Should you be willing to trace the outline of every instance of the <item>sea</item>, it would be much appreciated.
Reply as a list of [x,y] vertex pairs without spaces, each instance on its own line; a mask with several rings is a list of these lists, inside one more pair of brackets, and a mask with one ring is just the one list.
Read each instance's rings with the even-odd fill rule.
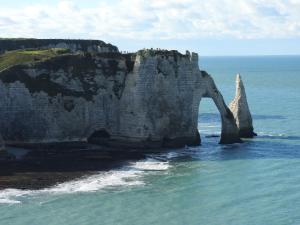
[[169,149],[164,153],[148,155],[147,159],[129,162],[126,166],[60,184],[40,190],[29,190],[7,189],[0,191],[0,225],[92,225],[96,224],[107,225],[235,225],[300,225],[300,56],[240,56],[238,57],[200,57],[199,62],[200,68],[212,75],[227,104],[235,97],[235,78],[237,73],[241,74],[245,87],[257,137],[253,139],[245,139],[244,143],[228,145],[218,145],[221,124],[219,114],[211,99],[203,99],[200,105],[198,125],[202,141],[201,146],[178,149]]

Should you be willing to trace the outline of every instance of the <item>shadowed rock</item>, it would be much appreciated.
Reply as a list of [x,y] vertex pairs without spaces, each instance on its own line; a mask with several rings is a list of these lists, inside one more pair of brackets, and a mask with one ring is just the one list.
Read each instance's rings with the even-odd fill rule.
[[257,134],[253,132],[252,118],[248,104],[245,90],[240,74],[237,74],[236,81],[236,94],[234,100],[231,102],[229,107],[232,112],[234,117],[236,121],[237,126],[239,130],[239,136],[243,138],[251,138]]
[[0,151],[4,150],[5,147],[3,138],[2,137],[0,133]]
[[5,143],[0,133],[0,161],[1,163],[14,160],[15,159],[14,155],[13,155],[8,152],[7,151],[5,147]]

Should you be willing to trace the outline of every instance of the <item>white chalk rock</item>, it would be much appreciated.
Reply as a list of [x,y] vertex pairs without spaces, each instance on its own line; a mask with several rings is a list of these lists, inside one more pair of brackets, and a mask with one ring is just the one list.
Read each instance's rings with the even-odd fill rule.
[[253,130],[252,117],[249,108],[248,104],[245,90],[240,74],[237,74],[236,81],[236,94],[234,100],[230,103],[229,107],[232,112],[234,117],[236,121],[237,126],[239,130],[239,136],[243,138],[251,138],[256,135]]

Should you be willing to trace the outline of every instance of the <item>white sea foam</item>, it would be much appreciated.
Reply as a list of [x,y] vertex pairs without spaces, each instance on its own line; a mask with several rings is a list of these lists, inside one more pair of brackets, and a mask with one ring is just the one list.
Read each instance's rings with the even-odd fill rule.
[[89,176],[76,180],[62,183],[52,187],[40,190],[27,190],[11,189],[7,189],[0,191],[0,204],[12,204],[21,203],[24,198],[37,195],[48,194],[63,194],[81,192],[90,192],[110,188],[124,186],[131,186],[144,185],[143,176],[151,172],[166,171],[171,167],[167,161],[162,161],[152,158],[148,158],[148,159],[130,163],[126,166],[119,169],[113,170],[106,172],[100,172],[97,174]]
[[[169,161],[173,160],[176,158],[177,158],[192,154],[191,153],[191,149],[193,149],[193,147],[186,146],[186,147],[178,149],[174,149],[174,150],[157,154],[151,155],[151,157],[157,159],[162,162],[161,163],[160,166],[166,169],[172,166],[169,163]],[[165,163],[162,163],[163,162]]]
[[0,204],[16,204],[21,203],[21,201],[6,199],[0,199]]
[[33,191],[24,190],[14,189],[7,189],[0,191],[0,204],[12,204],[21,203],[21,201],[17,199],[27,194],[29,194]]
[[178,151],[171,151],[173,152],[168,152],[166,156],[168,160],[169,159],[170,159],[178,157],[180,155]]
[[145,161],[139,161],[130,166],[130,167],[138,170],[149,171],[158,171],[167,170],[169,167],[170,166],[168,162],[159,161],[155,159],[150,158]]
[[261,136],[277,137],[285,137],[286,135],[282,133],[276,133],[278,134],[274,133],[261,132],[257,132],[258,135]]

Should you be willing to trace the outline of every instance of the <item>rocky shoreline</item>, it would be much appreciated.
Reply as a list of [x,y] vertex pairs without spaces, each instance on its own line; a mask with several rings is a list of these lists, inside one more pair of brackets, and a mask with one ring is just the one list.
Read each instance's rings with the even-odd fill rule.
[[44,147],[37,147],[30,150],[29,149],[10,147],[7,148],[7,153],[0,155],[0,189],[14,188],[21,189],[42,189],[53,185],[85,176],[94,174],[100,171],[106,171],[126,165],[129,161],[145,159],[147,153],[153,152],[158,150],[151,150],[142,152],[133,149],[125,151],[109,148],[101,147],[84,143],[71,144],[73,145],[64,146],[60,145]]
[[133,53],[121,53],[117,47],[102,41],[91,40],[29,39],[1,39],[0,44],[0,116],[0,189],[10,188],[39,189],[87,175],[121,166],[130,160],[144,159],[149,152],[160,152],[168,148],[200,145],[201,141],[198,126],[199,106],[202,98],[212,98],[219,112],[221,119],[221,127],[220,144],[242,143],[241,138],[254,136],[251,116],[243,84],[239,75],[237,79],[236,96],[229,108],[226,104],[211,75],[199,68],[198,54],[187,51],[183,54],[175,50],[143,49]]

